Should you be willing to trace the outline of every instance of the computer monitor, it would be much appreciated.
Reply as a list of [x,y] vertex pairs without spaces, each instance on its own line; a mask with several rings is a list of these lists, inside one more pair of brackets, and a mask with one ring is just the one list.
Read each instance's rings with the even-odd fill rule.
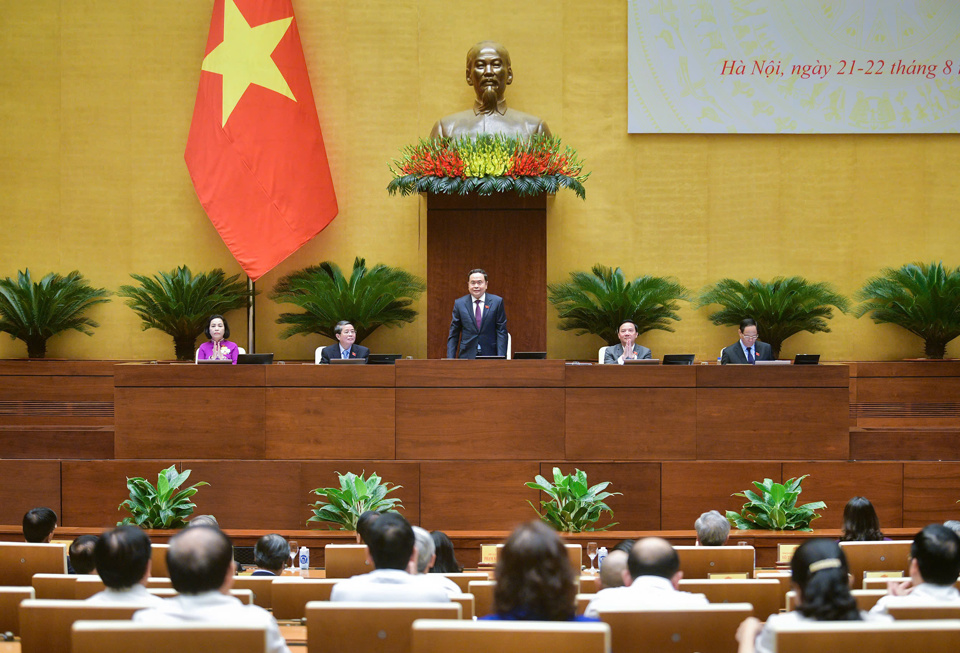
[[507,356],[489,355],[479,355],[475,357],[478,360],[505,360]]
[[232,365],[233,363],[232,359],[228,358],[229,359],[200,359],[196,360],[196,364],[201,365],[214,365],[223,364]]
[[794,365],[818,365],[820,356],[819,354],[797,354],[793,362]]
[[523,359],[546,359],[547,357],[546,352],[516,352],[513,354],[513,358],[518,360]]
[[333,358],[329,359],[329,363],[336,365],[362,365],[368,363],[366,358],[359,357],[357,358],[350,358],[346,359],[340,358]]
[[658,359],[649,358],[651,359],[636,359],[624,359],[624,365],[659,365],[661,361]]
[[788,360],[766,360],[762,361],[758,360],[754,362],[756,366],[767,366],[790,365],[792,362]]
[[368,364],[380,364],[391,365],[395,364],[395,361],[401,358],[402,354],[368,354]]
[[668,354],[664,355],[662,365],[693,365],[695,360],[695,354]]
[[273,353],[250,353],[246,354],[238,354],[237,364],[260,365],[268,365],[272,364],[274,355]]

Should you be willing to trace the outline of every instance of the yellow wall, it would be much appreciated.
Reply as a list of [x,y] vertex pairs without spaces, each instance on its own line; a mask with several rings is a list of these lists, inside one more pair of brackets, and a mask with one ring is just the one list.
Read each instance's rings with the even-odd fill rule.
[[[507,96],[511,105],[546,118],[553,131],[580,151],[592,173],[586,203],[565,191],[551,201],[548,222],[548,281],[556,282],[597,262],[621,266],[628,275],[671,274],[695,291],[720,277],[799,275],[832,282],[848,295],[882,267],[933,259],[960,266],[960,240],[953,212],[960,203],[960,152],[955,135],[833,136],[627,135],[626,130],[626,7],[624,2],[490,1],[482,5],[436,0],[294,0],[341,210],[331,226],[257,284],[266,292],[282,274],[327,259],[349,269],[355,255],[426,274],[425,219],[419,199],[387,196],[388,164],[402,146],[427,133],[436,118],[469,105],[473,93],[463,80],[464,53],[472,43],[489,37],[510,48],[516,79]],[[240,272],[197,202],[182,158],[213,4],[212,0],[0,0],[0,221],[0,276],[28,266],[35,274],[79,269],[95,284],[114,290],[133,272],[150,273],[184,264],[201,271],[217,266]],[[141,332],[135,315],[118,300],[91,312],[102,325],[92,338],[73,333],[51,339],[47,356],[90,358],[171,358],[172,342],[158,331]],[[892,359],[922,355],[922,342],[898,329],[840,315],[829,334],[796,336],[786,342],[783,354],[817,350],[829,359]],[[674,334],[658,332],[640,339],[658,353],[691,351],[709,359],[736,337],[732,330],[710,325],[703,312],[685,308]],[[258,301],[258,346],[283,358],[310,358],[321,338],[277,340],[279,307],[263,295]],[[367,341],[373,349],[423,357],[427,346],[424,321],[398,329],[382,329]],[[556,330],[556,313],[549,309],[548,351],[553,357],[591,358],[601,341]],[[0,358],[25,356],[24,344],[1,337]],[[230,316],[235,333],[243,333],[246,318],[238,312]],[[960,340],[947,353],[960,357]]]

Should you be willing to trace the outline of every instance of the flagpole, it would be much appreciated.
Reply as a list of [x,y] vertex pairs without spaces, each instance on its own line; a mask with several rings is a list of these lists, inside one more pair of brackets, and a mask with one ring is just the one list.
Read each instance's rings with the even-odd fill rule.
[[248,298],[247,313],[247,351],[250,353],[255,353],[255,310],[254,295],[255,285],[248,275],[247,280],[247,289],[249,294]]

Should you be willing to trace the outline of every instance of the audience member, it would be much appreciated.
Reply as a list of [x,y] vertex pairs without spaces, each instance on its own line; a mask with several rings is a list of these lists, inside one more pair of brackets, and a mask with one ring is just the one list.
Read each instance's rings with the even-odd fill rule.
[[97,570],[106,589],[88,598],[87,602],[98,604],[116,604],[152,606],[163,605],[163,600],[149,593],[146,588],[146,582],[150,575],[151,565],[151,543],[149,537],[137,526],[121,526],[101,534],[94,547],[94,557]]
[[637,540],[631,539],[625,539],[620,542],[611,549],[611,551],[621,551],[629,555],[633,547]]
[[841,541],[881,541],[885,539],[880,527],[878,516],[871,502],[864,497],[856,496],[849,500],[844,509],[842,534]]
[[98,539],[95,535],[81,535],[74,540],[70,545],[68,551],[68,573],[85,575],[94,573],[96,568],[94,556],[94,547]]
[[462,594],[460,587],[450,579],[440,574],[429,574],[430,570],[436,563],[435,545],[430,532],[418,526],[413,526],[417,556],[415,568],[410,572],[416,574],[423,574],[425,579],[434,582],[444,589],[450,596]]
[[935,602],[960,603],[960,592],[954,585],[960,575],[960,538],[951,530],[942,524],[931,524],[922,529],[916,536],[911,546],[909,566],[909,580],[889,584],[889,594],[881,598],[870,611],[874,614],[888,614],[888,607],[898,605]]
[[214,515],[198,515],[192,518],[187,524],[188,527],[192,527],[205,526],[219,529],[220,527],[218,521]]
[[771,615],[765,625],[753,617],[746,619],[738,630],[739,653],[770,653],[775,650],[775,631],[782,624],[819,621],[856,621],[866,619],[889,620],[888,616],[876,617],[858,610],[855,598],[850,593],[847,562],[844,553],[836,541],[828,539],[812,539],[803,543],[795,552],[791,561],[792,587],[798,593],[799,604],[794,611]]
[[430,571],[432,573],[461,573],[463,569],[456,559],[455,554],[455,550],[452,542],[446,534],[440,531],[432,531],[431,536],[435,545],[436,561]]
[[501,550],[496,569],[496,586],[494,590],[494,613],[483,618],[493,620],[594,621],[576,615],[577,578],[562,540],[553,529],[538,520],[521,525],[514,530]]
[[133,621],[147,624],[171,624],[205,622],[263,625],[267,631],[267,652],[272,653],[290,653],[288,648],[272,615],[259,606],[243,604],[228,593],[234,582],[235,564],[232,558],[232,542],[221,530],[210,527],[187,528],[172,538],[167,553],[167,563],[172,584],[179,594],[167,600],[160,606],[135,613]]
[[49,543],[58,524],[58,518],[56,513],[52,509],[44,507],[40,507],[29,510],[24,516],[22,525],[23,535],[27,543]]
[[668,541],[650,536],[636,542],[630,552],[623,578],[625,586],[600,590],[588,605],[585,612],[585,616],[596,617],[600,611],[651,607],[677,608],[702,606],[709,603],[704,595],[679,591],[679,582],[683,575],[679,568],[679,557]]
[[385,513],[376,518],[369,527],[364,537],[368,550],[368,557],[375,567],[374,571],[337,582],[332,591],[330,601],[391,602],[449,602],[448,594],[443,588],[421,576],[407,573],[417,565],[417,553],[414,533],[409,523],[401,515],[394,513]]
[[960,521],[956,520],[949,520],[944,523],[944,527],[945,526],[953,531],[960,537]]
[[720,513],[716,510],[712,510],[701,514],[694,524],[697,535],[697,543],[702,546],[721,546],[725,545],[728,539],[731,527],[729,521]]
[[366,543],[367,537],[371,526],[382,513],[375,511],[365,511],[359,517],[356,525],[357,541],[359,543]]
[[628,579],[630,575],[624,573],[627,569],[627,563],[629,554],[620,549],[614,548],[604,559],[600,566],[599,578],[601,589],[620,587],[626,586],[625,575]]
[[252,576],[281,576],[290,554],[290,545],[280,534],[269,534],[261,537],[254,546],[254,561],[257,567]]

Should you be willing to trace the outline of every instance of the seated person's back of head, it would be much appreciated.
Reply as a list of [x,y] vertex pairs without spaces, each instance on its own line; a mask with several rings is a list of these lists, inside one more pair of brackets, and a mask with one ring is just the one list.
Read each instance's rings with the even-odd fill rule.
[[416,573],[421,574],[427,574],[435,559],[435,545],[433,540],[429,531],[417,526],[413,526],[415,541],[415,546],[417,550],[417,562]]
[[151,557],[151,543],[149,537],[137,526],[121,526],[101,535],[94,546],[94,558],[97,570],[106,587],[119,590],[129,588],[145,579],[148,574]]
[[371,527],[375,520],[381,516],[381,513],[376,511],[364,511],[357,520],[356,530],[358,543],[366,543],[370,527]]
[[726,542],[729,536],[730,530],[730,524],[728,520],[716,510],[712,510],[702,514],[695,522],[695,529],[697,533],[697,540],[701,546],[723,546]]
[[167,553],[167,563],[172,585],[179,593],[189,595],[218,590],[226,583],[228,571],[232,577],[233,565],[231,541],[221,530],[210,527],[187,528],[172,538]]
[[254,560],[257,567],[263,570],[274,573],[276,575],[281,575],[290,554],[290,547],[288,541],[278,534],[267,534],[258,540],[254,548]]
[[58,522],[57,514],[52,509],[44,507],[40,507],[29,510],[24,516],[22,524],[23,535],[26,542],[31,543],[48,543],[51,539]]
[[679,571],[679,559],[678,555],[669,542],[660,538],[650,537],[636,542],[629,554],[627,564],[630,576],[634,580],[642,576],[655,576],[673,580]]
[[960,575],[960,538],[949,528],[941,524],[930,524],[922,529],[915,538],[911,546],[910,556],[916,563],[917,570],[923,582],[943,586],[953,585]]
[[415,541],[413,530],[405,518],[395,513],[384,513],[373,522],[368,531],[366,542],[376,569],[389,569],[406,570],[414,551]]
[[193,527],[206,526],[220,529],[219,523],[214,515],[207,515],[198,515],[192,518],[187,524],[188,527]]
[[624,576],[627,569],[628,554],[622,550],[614,549],[603,560],[601,564],[599,577],[600,581],[601,589],[624,586],[626,583]]
[[96,565],[94,555],[94,551],[95,545],[98,540],[97,536],[91,535],[81,535],[72,542],[68,550],[69,564],[75,574],[90,574],[94,572]]
[[456,559],[454,547],[452,542],[446,534],[440,531],[432,531],[431,536],[434,543],[436,558],[435,565],[429,570],[434,573],[461,573],[463,568]]

